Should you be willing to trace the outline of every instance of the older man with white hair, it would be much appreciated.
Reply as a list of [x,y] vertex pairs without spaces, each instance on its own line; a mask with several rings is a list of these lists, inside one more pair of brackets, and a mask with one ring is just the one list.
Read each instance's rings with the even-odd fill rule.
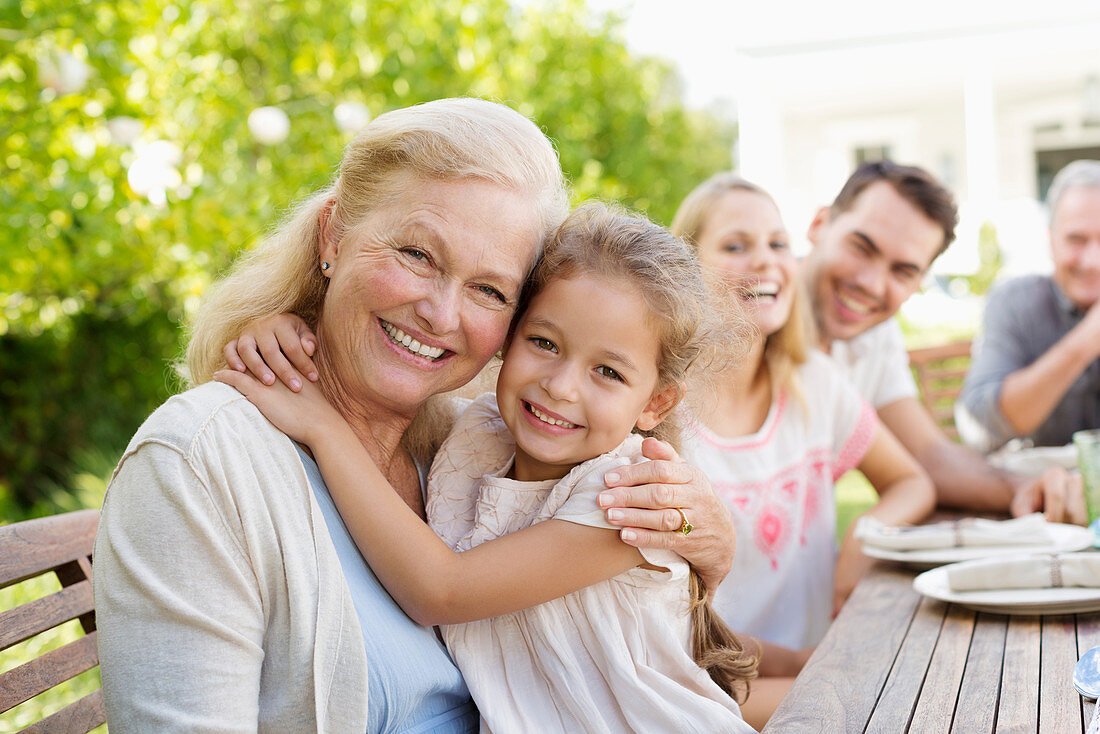
[[985,313],[983,330],[957,408],[957,422],[965,442],[981,450],[992,450],[1014,438],[1029,438],[1037,445],[1060,445],[1068,443],[1076,430],[1100,427],[1100,161],[1078,160],[1063,168],[1052,182],[1047,199],[1050,217],[1050,244],[1054,270],[1051,275],[1029,275],[1006,281],[991,292]]

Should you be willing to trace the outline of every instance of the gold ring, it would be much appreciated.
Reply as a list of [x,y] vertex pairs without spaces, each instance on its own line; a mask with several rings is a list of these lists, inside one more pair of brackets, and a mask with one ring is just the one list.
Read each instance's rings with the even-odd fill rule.
[[682,523],[677,532],[687,535],[695,528],[688,520],[683,510],[679,508],[674,508],[680,515],[682,519]]

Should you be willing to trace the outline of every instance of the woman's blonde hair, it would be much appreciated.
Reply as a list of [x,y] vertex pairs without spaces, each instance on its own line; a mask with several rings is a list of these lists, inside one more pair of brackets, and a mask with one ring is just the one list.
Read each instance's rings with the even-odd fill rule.
[[[657,391],[684,384],[689,372],[705,372],[720,368],[745,353],[753,329],[743,315],[718,314],[713,304],[697,258],[683,241],[649,220],[597,203],[589,203],[574,211],[551,238],[528,283],[517,319],[533,297],[554,280],[592,274],[622,280],[634,285],[650,311],[638,316],[657,326],[660,344]],[[693,570],[691,581],[693,657],[722,688],[741,701],[747,693],[749,679],[756,676],[757,656],[748,652],[737,637],[712,610],[703,581]],[[677,406],[651,431],[636,431],[679,446],[680,410]]]
[[354,228],[364,217],[394,194],[394,174],[406,173],[432,180],[482,179],[530,195],[537,205],[541,242],[563,220],[569,200],[560,164],[552,144],[533,122],[502,104],[471,98],[439,100],[388,112],[371,121],[346,147],[335,181],[299,204],[271,235],[235,264],[231,272],[208,291],[205,303],[193,321],[185,359],[185,376],[192,385],[206,382],[223,363],[222,348],[250,324],[265,317],[288,312],[299,314],[315,331],[329,280],[320,272],[320,214],[334,201],[327,225],[337,241]]
[[[795,368],[806,362],[813,334],[813,329],[800,283],[796,282],[790,315],[786,323],[765,340],[765,356],[774,384],[784,388],[795,395],[801,395]],[[699,185],[684,199],[676,213],[670,231],[690,244],[698,256],[698,245],[711,210],[718,200],[732,191],[744,191],[757,194],[767,199],[778,210],[773,198],[761,187],[731,172],[723,172],[714,175]]]

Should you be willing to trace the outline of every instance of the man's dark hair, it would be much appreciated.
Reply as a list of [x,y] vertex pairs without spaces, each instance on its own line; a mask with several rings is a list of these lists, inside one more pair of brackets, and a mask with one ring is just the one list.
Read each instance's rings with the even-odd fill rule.
[[830,207],[831,216],[835,217],[851,209],[861,193],[873,184],[882,181],[888,183],[900,196],[913,205],[925,216],[939,225],[944,233],[943,243],[935,256],[941,254],[955,238],[955,229],[958,223],[958,210],[953,195],[933,175],[918,167],[901,165],[885,160],[862,163],[848,179]]

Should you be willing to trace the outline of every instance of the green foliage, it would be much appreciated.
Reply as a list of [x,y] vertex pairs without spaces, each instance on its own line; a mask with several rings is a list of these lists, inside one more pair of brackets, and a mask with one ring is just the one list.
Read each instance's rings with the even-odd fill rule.
[[[128,318],[117,313],[108,318],[82,312],[34,337],[9,334],[0,338],[0,398],[5,416],[0,425],[0,481],[10,483],[8,518],[22,516],[18,509],[35,507],[34,515],[77,509],[56,487],[71,480],[71,466],[92,467],[102,476],[109,472],[126,442],[142,419],[167,397],[172,381],[167,362],[178,350],[176,325],[164,312]],[[104,452],[114,458],[109,464],[103,461]]]
[[[630,57],[620,37],[620,20],[588,11],[581,0],[515,5],[505,0],[353,0],[335,4],[312,0],[192,0],[171,4],[132,0],[6,0],[0,4],[0,222],[0,462],[0,511],[10,518],[37,502],[42,513],[65,505],[48,497],[68,480],[78,452],[117,456],[144,416],[174,388],[168,365],[179,353],[182,326],[209,282],[294,202],[329,179],[349,134],[338,128],[332,111],[340,103],[360,103],[374,114],[443,96],[476,95],[499,99],[538,121],[555,141],[578,196],[617,199],[666,223],[689,188],[716,170],[730,167],[731,125],[681,106],[675,74],[662,62]],[[278,144],[257,143],[246,122],[252,109],[278,106],[290,118],[290,134]],[[161,162],[152,181],[134,175],[153,158]],[[139,130],[131,143],[120,130],[127,123]]]
[[957,341],[973,339],[976,332],[976,325],[969,320],[963,319],[930,325],[921,323],[915,323],[906,318],[903,313],[899,313],[896,318],[901,328],[907,350],[946,344]]
[[975,295],[983,295],[989,290],[1000,270],[1003,263],[1002,253],[999,244],[996,227],[992,222],[987,221],[982,224],[979,233],[978,249],[979,259],[979,269],[973,274],[965,278],[969,292]]

